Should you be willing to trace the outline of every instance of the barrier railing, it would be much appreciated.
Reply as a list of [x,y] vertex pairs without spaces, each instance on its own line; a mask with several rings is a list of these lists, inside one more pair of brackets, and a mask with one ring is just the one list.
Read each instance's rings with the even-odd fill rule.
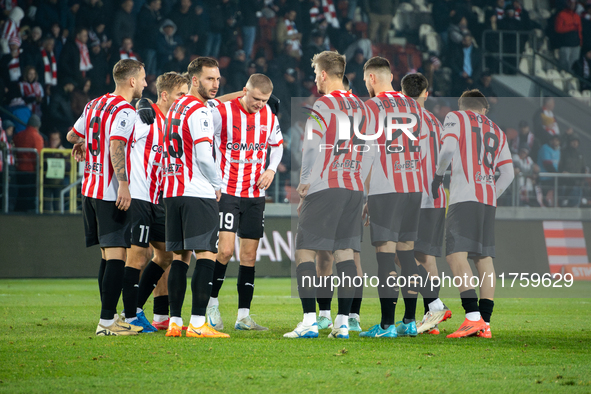
[[[71,157],[71,149],[56,149],[45,148],[41,152],[39,171],[41,173],[40,180],[39,197],[40,203],[39,210],[41,214],[47,211],[59,211],[63,213],[63,203],[59,209],[57,205],[61,200],[61,192],[63,187],[76,182],[77,176],[77,163],[74,157]],[[69,197],[71,201],[76,201],[76,189],[69,189],[70,193]]]
[[[517,174],[511,186],[511,204],[505,204],[506,200],[506,196],[502,196],[499,205],[508,206],[517,206],[538,205],[548,207],[555,207],[564,206],[558,202],[566,202],[566,206],[571,207],[579,207],[584,198],[591,197],[591,195],[585,197],[584,192],[585,187],[584,180],[591,178],[591,174],[554,173],[546,172],[541,172],[534,175]],[[580,180],[580,184],[569,182],[564,182],[560,185],[560,180]],[[591,182],[588,188],[591,192]]]
[[[39,213],[39,170],[39,154],[35,148],[15,148],[10,148],[16,160],[16,171],[12,172],[16,179],[12,182],[9,181],[11,170],[8,164],[6,150],[4,150],[3,159],[3,212],[8,214],[10,203],[11,183],[14,185],[17,191],[17,196],[13,196],[15,199],[18,195],[18,200],[26,209],[27,203],[33,202],[32,206],[35,213]],[[32,159],[21,154],[34,154],[34,172],[25,171],[18,168]],[[34,193],[22,193],[25,188],[34,188]]]

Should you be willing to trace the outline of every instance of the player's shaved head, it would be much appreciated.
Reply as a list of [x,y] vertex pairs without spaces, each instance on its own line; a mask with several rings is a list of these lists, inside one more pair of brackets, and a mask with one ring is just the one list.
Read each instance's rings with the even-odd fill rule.
[[256,73],[251,75],[246,84],[246,88],[249,90],[256,88],[262,93],[266,95],[272,93],[273,89],[273,84],[270,78],[265,75],[258,73]]
[[483,109],[489,110],[489,105],[488,101],[482,92],[477,89],[467,91],[463,92],[461,96],[458,101],[459,109],[462,110],[469,110],[480,111]]
[[426,91],[429,85],[427,78],[423,74],[419,73],[414,73],[412,74],[408,74],[402,78],[401,83],[402,91],[405,95],[410,97],[414,99],[418,99],[424,91]]
[[184,75],[174,72],[168,72],[159,76],[156,81],[157,93],[159,97],[163,91],[170,93],[176,88],[181,85],[188,85],[189,81]]
[[365,74],[371,73],[381,78],[382,76],[390,79],[391,71],[390,62],[386,59],[382,57],[377,56],[368,60],[365,64],[363,70]]
[[327,75],[333,78],[342,79],[345,71],[346,61],[344,56],[335,51],[324,51],[317,54],[312,58],[312,68],[318,67],[318,70],[326,72]]
[[190,62],[187,71],[191,80],[195,76],[199,77],[202,72],[204,67],[213,68],[215,67],[219,68],[219,64],[217,60],[209,57],[199,57]]
[[123,84],[131,78],[138,76],[145,64],[136,60],[130,59],[122,59],[116,63],[113,69],[113,77],[116,84]]

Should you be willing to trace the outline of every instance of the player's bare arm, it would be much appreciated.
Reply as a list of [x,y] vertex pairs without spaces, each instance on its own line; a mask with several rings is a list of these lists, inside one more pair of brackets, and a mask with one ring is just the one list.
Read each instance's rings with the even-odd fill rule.
[[131,198],[128,186],[128,180],[126,170],[126,161],[125,142],[120,140],[112,140],[110,143],[110,150],[111,162],[117,179],[119,183],[118,194],[116,205],[120,210],[127,211],[131,202]]
[[71,155],[75,158],[77,162],[85,161],[85,155],[86,151],[85,146],[85,140],[74,133],[71,129],[67,134],[66,138],[70,143],[74,144]]

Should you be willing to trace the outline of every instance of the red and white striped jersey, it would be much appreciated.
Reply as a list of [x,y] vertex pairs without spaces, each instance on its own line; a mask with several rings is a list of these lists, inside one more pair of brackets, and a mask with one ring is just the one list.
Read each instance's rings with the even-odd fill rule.
[[454,111],[447,114],[444,124],[442,143],[448,138],[456,138],[460,147],[455,152],[452,159],[452,173],[450,187],[450,205],[466,201],[474,201],[493,206],[497,204],[495,181],[495,172],[498,167],[512,162],[512,160],[505,133],[493,122],[489,118],[471,111]]
[[165,117],[156,104],[151,104],[157,114],[153,125],[148,125],[142,122],[138,115],[136,121],[133,141],[131,145],[130,156],[130,179],[129,188],[132,199],[139,199],[150,202],[154,204],[158,204],[160,191],[161,190],[163,159],[162,155],[163,151],[163,133]]
[[[377,147],[373,146],[375,156],[373,161],[370,185],[368,195],[391,193],[407,193],[422,192],[423,188],[421,169],[420,165],[421,155],[419,142],[421,135],[422,110],[419,104],[413,99],[399,92],[391,91],[380,93],[366,102],[368,110],[372,112],[372,130],[380,135],[374,143]],[[417,140],[412,140],[400,129],[393,129],[392,134],[392,140],[388,139],[387,131],[388,123],[395,124],[407,124],[412,121],[407,118],[389,118],[389,114],[399,114],[409,116],[416,120],[415,126],[409,130]],[[380,134],[378,131],[381,126],[383,130]]]
[[423,192],[421,208],[446,208],[446,196],[443,184],[439,186],[439,197],[434,200],[431,191],[431,185],[436,171],[439,153],[441,145],[441,135],[443,127],[437,118],[429,111],[422,107],[422,127],[420,144],[421,148],[421,166],[423,186]]
[[[127,144],[131,139],[136,117],[136,111],[123,97],[114,95],[109,93],[91,101],[86,105],[84,111],[73,127],[74,133],[86,141],[86,158],[83,183],[82,184],[82,195],[106,201],[116,201],[119,183],[114,174],[109,149],[111,140],[117,139],[123,141]],[[129,174],[129,166],[126,170]]]
[[237,98],[217,106],[212,111],[214,127],[214,141],[216,152],[216,158],[223,184],[222,193],[240,197],[261,197],[265,195],[265,189],[259,189],[256,185],[265,168],[268,146],[278,147],[283,143],[283,139],[278,120],[267,105],[257,112],[252,114],[247,112]]
[[[357,191],[363,191],[362,167],[363,155],[363,149],[355,149],[353,145],[358,145],[364,142],[357,139],[353,131],[353,127],[358,128],[359,133],[366,134],[368,119],[370,115],[363,101],[353,94],[343,90],[336,90],[321,97],[315,102],[311,111],[313,116],[307,120],[308,124],[306,128],[310,127],[313,133],[321,137],[321,145],[314,149],[320,149],[320,153],[313,164],[310,176],[310,186],[308,194],[331,188],[342,188]],[[328,119],[320,114],[326,110],[339,111],[344,113],[350,118],[351,128],[348,139],[339,140],[336,115],[332,114]],[[304,147],[310,142],[305,134]],[[352,125],[355,119],[359,120],[358,126]]]
[[2,30],[2,34],[0,38],[1,38],[9,42],[13,39],[19,39],[19,32],[20,30],[18,24],[10,18],[7,18]]
[[213,131],[213,122],[210,109],[194,96],[189,94],[177,99],[168,111],[164,125],[164,159],[163,192],[164,198],[183,196],[206,198],[216,198],[214,188],[200,170],[195,153],[195,146],[202,142],[208,142],[212,147]]

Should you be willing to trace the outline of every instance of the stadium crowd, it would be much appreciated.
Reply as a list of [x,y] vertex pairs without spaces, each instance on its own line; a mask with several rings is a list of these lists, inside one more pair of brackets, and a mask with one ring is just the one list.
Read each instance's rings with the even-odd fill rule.
[[[543,29],[553,48],[559,49],[559,61],[565,69],[571,69],[586,80],[591,80],[591,17],[589,4],[570,0],[556,0],[549,20],[539,12],[531,17],[520,1],[452,0],[432,0],[431,15],[425,11],[423,2],[415,0],[411,3],[393,0],[100,0],[2,0],[0,4],[1,18],[0,52],[0,105],[17,119],[1,113],[0,144],[19,146],[15,135],[28,127],[36,128],[48,148],[52,134],[56,146],[69,146],[65,137],[88,101],[115,88],[110,74],[114,64],[121,59],[138,59],[146,64],[148,88],[144,92],[145,97],[156,99],[156,77],[166,71],[185,71],[191,59],[202,55],[219,59],[222,78],[219,95],[240,90],[253,72],[268,75],[274,83],[275,93],[281,101],[280,122],[285,133],[286,154],[279,168],[281,185],[289,182],[291,162],[289,151],[291,139],[290,97],[318,96],[310,61],[313,55],[324,50],[335,49],[348,58],[346,73],[354,94],[364,98],[368,94],[362,79],[363,65],[370,57],[378,54],[390,59],[394,69],[394,87],[399,88],[401,78],[408,72],[420,71],[428,78],[430,96],[457,97],[466,89],[477,88],[488,97],[496,96],[491,84],[491,73],[497,70],[483,68],[481,52],[483,48],[482,33],[487,30],[516,31]],[[423,23],[431,24],[438,44],[431,48],[420,36],[418,26]],[[392,18],[402,14],[406,24],[401,27],[392,24]],[[406,45],[391,44],[392,35],[405,38]],[[529,146],[529,157],[536,163],[537,147]],[[534,132],[541,146],[545,141],[534,124]],[[503,48],[513,52],[516,43],[508,41]],[[38,147],[22,137],[26,143],[20,147]],[[446,116],[443,112],[434,114],[441,120]],[[10,155],[8,163],[14,165],[15,159]],[[533,198],[541,205],[544,199]],[[553,202],[548,195],[545,204]],[[543,171],[552,169],[544,164]]]

